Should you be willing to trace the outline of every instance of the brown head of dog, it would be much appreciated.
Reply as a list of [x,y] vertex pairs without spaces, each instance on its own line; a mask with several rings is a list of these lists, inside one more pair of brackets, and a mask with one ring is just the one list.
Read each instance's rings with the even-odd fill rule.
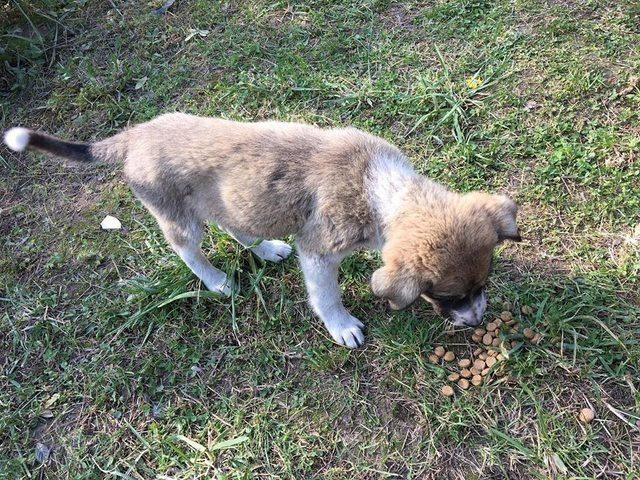
[[491,269],[494,248],[504,240],[521,241],[516,222],[516,204],[506,196],[473,192],[465,195],[449,194],[444,198],[434,200],[420,194],[408,199],[388,226],[387,241],[382,251],[384,266],[374,272],[372,279],[372,289],[375,294],[388,300],[392,308],[401,309],[411,304],[421,295],[428,300],[439,314],[450,317],[456,326],[475,326],[481,322],[487,304],[485,285]]

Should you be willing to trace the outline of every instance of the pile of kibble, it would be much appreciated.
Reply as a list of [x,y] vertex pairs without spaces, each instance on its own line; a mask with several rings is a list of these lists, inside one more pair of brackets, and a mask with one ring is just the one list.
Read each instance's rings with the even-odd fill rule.
[[[437,346],[429,356],[429,361],[434,364],[442,363],[451,371],[446,379],[464,390],[468,389],[471,385],[478,386],[488,381],[495,374],[504,373],[503,365],[508,357],[508,352],[516,348],[519,343],[527,341],[537,345],[541,341],[542,335],[529,328],[523,328],[512,314],[512,305],[507,301],[503,305],[503,310],[499,317],[486,324],[484,328],[475,329],[471,339],[479,345],[470,357],[459,359],[457,365],[451,362],[457,359],[455,353],[447,350],[441,346]],[[455,391],[452,385],[447,384],[442,387],[442,394],[446,396],[453,396]],[[529,316],[535,311],[529,306],[523,306],[521,311],[524,316]]]
[[[484,327],[475,329],[471,338],[478,346],[470,357],[460,359],[455,364],[456,357],[455,353],[447,350],[442,346],[437,346],[429,356],[429,361],[434,364],[442,364],[450,372],[447,378],[448,382],[442,387],[441,392],[445,397],[452,397],[455,393],[454,386],[466,391],[471,385],[479,386],[490,381],[495,377],[506,375],[506,367],[509,356],[519,344],[527,342],[537,345],[542,340],[542,335],[527,327],[523,327],[514,317],[512,312],[513,308],[510,302],[504,302],[502,312],[499,317],[488,323]],[[597,414],[593,408],[582,408],[577,417],[581,423],[591,423]],[[527,317],[534,313],[534,309],[526,305],[521,308],[522,316]]]

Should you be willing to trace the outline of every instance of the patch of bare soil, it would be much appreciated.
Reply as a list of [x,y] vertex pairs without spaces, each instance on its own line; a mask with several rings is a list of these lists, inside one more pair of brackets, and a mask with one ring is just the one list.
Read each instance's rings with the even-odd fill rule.
[[411,32],[415,31],[417,27],[414,22],[420,12],[420,8],[416,8],[410,9],[406,6],[402,4],[392,4],[385,12],[381,14],[380,19],[384,26],[391,30],[400,31],[407,31]]

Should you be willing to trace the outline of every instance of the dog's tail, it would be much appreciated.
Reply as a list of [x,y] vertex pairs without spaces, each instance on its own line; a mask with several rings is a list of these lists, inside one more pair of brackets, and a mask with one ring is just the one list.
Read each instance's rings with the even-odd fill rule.
[[13,151],[20,152],[30,149],[34,149],[46,152],[71,160],[82,163],[106,162],[110,163],[123,160],[127,153],[128,147],[128,131],[124,131],[106,139],[93,143],[80,143],[65,141],[47,134],[20,127],[14,127],[4,133],[4,143]]

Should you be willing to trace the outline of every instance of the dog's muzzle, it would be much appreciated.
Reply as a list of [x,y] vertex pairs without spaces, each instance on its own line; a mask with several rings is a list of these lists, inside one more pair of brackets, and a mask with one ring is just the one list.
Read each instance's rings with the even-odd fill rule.
[[448,307],[437,301],[423,294],[422,298],[432,304],[437,313],[450,319],[454,326],[461,327],[473,327],[479,325],[482,321],[487,305],[487,296],[484,289],[467,301],[455,307]]
[[469,302],[460,308],[456,309],[451,309],[449,312],[452,322],[455,326],[464,327],[464,326],[473,327],[482,323],[483,318],[487,305],[487,296],[484,288],[480,293]]

